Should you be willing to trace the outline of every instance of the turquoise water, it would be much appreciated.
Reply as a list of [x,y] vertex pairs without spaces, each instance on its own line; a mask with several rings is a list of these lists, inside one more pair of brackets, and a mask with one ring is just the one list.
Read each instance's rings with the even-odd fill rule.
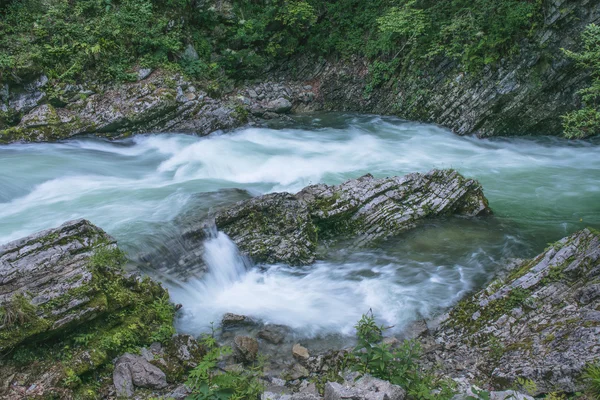
[[[252,313],[265,320],[289,324],[312,334],[322,331],[349,331],[359,315],[371,306],[387,322],[401,326],[418,317],[434,315],[469,290],[477,288],[512,257],[528,257],[541,251],[547,244],[588,225],[600,229],[600,139],[572,142],[550,137],[484,139],[461,137],[439,127],[380,117],[334,114],[304,117],[291,124],[269,128],[245,128],[233,132],[200,137],[173,134],[141,135],[115,143],[89,137],[52,144],[16,144],[0,147],[0,244],[75,218],[87,218],[114,236],[131,255],[150,251],[166,237],[177,235],[182,213],[206,213],[215,206],[252,195],[276,191],[297,191],[309,184],[321,182],[333,184],[368,173],[381,177],[440,168],[452,168],[481,182],[495,216],[489,219],[432,221],[377,248],[352,254],[333,249],[324,253],[324,261],[303,269],[292,269],[286,266],[263,266],[235,274],[230,282],[208,288],[203,280],[172,285],[172,298],[182,302],[189,318],[180,321],[181,330],[199,331],[225,311]],[[247,194],[223,189],[242,188]]]

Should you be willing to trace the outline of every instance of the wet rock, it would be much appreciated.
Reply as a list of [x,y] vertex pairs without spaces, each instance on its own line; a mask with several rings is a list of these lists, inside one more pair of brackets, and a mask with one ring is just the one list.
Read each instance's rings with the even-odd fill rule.
[[253,338],[246,336],[236,336],[234,339],[234,344],[235,358],[239,361],[243,363],[250,363],[256,360],[258,352],[258,342]]
[[286,113],[290,111],[292,107],[292,103],[288,100],[284,98],[279,98],[277,99],[269,102],[265,107],[266,111],[268,112],[272,112],[277,114]]
[[292,350],[292,354],[294,358],[298,360],[303,361],[307,360],[310,356],[308,350],[304,347],[297,343],[293,345]]
[[369,175],[334,186],[321,184],[307,187],[295,195],[287,193],[273,193],[243,201],[215,214],[215,222],[218,228],[228,234],[241,250],[257,262],[273,263],[282,262],[295,265],[312,263],[315,259],[315,253],[318,240],[352,239],[351,245],[361,247],[412,228],[422,219],[443,215],[477,216],[491,213],[480,186],[475,180],[467,179],[452,170],[434,170],[426,174],[415,173],[400,177],[376,179]]
[[280,344],[284,341],[285,337],[289,332],[289,328],[285,326],[281,325],[265,325],[262,330],[259,331],[257,335],[260,338],[272,344]]
[[471,297],[460,302],[452,311],[433,336],[436,345],[428,354],[430,361],[443,361],[449,374],[461,374],[460,369],[467,369],[484,382],[488,380],[494,387],[501,388],[511,387],[518,378],[534,381],[538,393],[546,393],[554,391],[575,392],[583,390],[584,386],[578,378],[586,364],[600,358],[600,324],[594,316],[600,305],[600,298],[594,295],[600,262],[600,234],[585,229],[561,240],[533,259],[525,262],[511,272],[506,278],[493,281],[488,287]]
[[241,326],[252,325],[255,323],[252,319],[246,316],[230,313],[226,313],[223,317],[221,321],[221,325],[223,329],[233,328]]
[[163,388],[167,386],[166,375],[159,369],[147,361],[142,357],[126,353],[117,360],[113,374],[113,380],[118,396],[128,397],[132,397],[134,392],[134,386],[142,388],[159,389]]

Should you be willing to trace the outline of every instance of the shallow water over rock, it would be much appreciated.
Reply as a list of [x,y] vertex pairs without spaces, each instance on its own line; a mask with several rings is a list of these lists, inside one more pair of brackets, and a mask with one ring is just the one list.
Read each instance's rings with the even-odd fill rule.
[[[467,177],[479,179],[495,214],[493,218],[472,220],[458,219],[431,220],[414,230],[380,244],[377,248],[351,252],[341,246],[319,249],[321,262],[302,268],[283,265],[248,266],[239,260],[225,235],[218,235],[205,244],[213,249],[198,249],[198,257],[212,256],[208,275],[196,278],[185,274],[174,265],[158,270],[150,262],[146,270],[168,284],[174,301],[184,303],[182,318],[178,321],[181,331],[196,333],[208,329],[211,321],[218,322],[225,312],[246,314],[270,323],[289,325],[308,337],[322,333],[349,334],[361,314],[372,308],[384,324],[401,329],[416,319],[430,317],[443,310],[466,292],[478,288],[513,257],[531,257],[550,243],[584,226],[600,227],[600,140],[573,142],[548,137],[485,139],[459,137],[442,128],[382,117],[333,114],[303,117],[287,126],[241,129],[231,133],[199,137],[172,134],[138,136],[115,143],[88,137],[54,144],[17,144],[0,147],[0,244],[77,217],[87,218],[114,236],[133,258],[165,247],[165,243],[176,243],[182,229],[193,219],[199,219],[218,207],[254,195],[276,191],[298,191],[307,185],[320,182],[335,184],[369,173],[381,177],[428,171],[433,168],[454,168]],[[177,251],[175,245],[163,251]]]

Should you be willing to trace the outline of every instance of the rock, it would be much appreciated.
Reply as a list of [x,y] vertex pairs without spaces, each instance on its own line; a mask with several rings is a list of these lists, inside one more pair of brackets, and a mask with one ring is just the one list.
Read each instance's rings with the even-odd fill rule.
[[[24,123],[4,128],[0,122],[0,143],[8,143],[18,141],[54,141],[86,133],[112,137],[134,133],[145,132],[173,131],[205,135],[219,129],[229,129],[247,123],[247,114],[228,98],[220,100],[211,99],[203,93],[189,91],[178,93],[184,87],[188,88],[192,85],[176,75],[168,75],[163,72],[156,72],[144,77],[147,71],[139,70],[138,75],[139,81],[128,83],[117,83],[103,87],[99,90],[80,90],[78,96],[72,96],[64,107],[55,107],[54,112],[59,117],[44,125]],[[38,119],[37,112],[31,111],[37,107],[45,95],[41,90],[36,92],[13,96],[8,108],[12,113],[25,113],[26,121]],[[28,111],[34,114],[28,116]]]
[[307,360],[310,356],[308,350],[304,347],[299,344],[294,344],[292,350],[292,354],[295,359],[302,361]]
[[369,175],[334,186],[320,184],[307,187],[295,195],[287,193],[272,193],[240,202],[215,214],[214,220],[218,228],[230,236],[239,248],[257,262],[273,263],[282,262],[294,265],[310,264],[315,260],[315,253],[318,240],[352,239],[348,245],[361,247],[412,228],[422,219],[443,215],[477,216],[491,213],[480,186],[475,180],[467,179],[452,170],[434,170],[426,174],[415,173],[400,177],[376,179]]
[[319,400],[321,399],[317,394],[307,393],[296,393],[291,396],[290,400]]
[[245,363],[250,363],[256,360],[258,352],[258,342],[253,338],[246,336],[236,336],[234,339],[234,344],[235,358],[239,361]]
[[199,59],[199,56],[196,50],[192,44],[188,44],[185,49],[183,54],[183,58],[194,61]]
[[242,326],[247,325],[251,325],[255,322],[249,317],[243,315],[239,315],[231,313],[226,313],[223,317],[221,321],[221,325],[223,329],[225,329]]
[[8,100],[8,108],[17,113],[26,113],[39,105],[40,103],[46,96],[45,92],[40,89],[47,85],[48,80],[47,76],[41,75],[38,79],[24,86],[22,91],[11,91]]
[[[95,250],[105,245],[113,249],[115,241],[103,231],[85,220],[77,220],[65,223],[58,228],[43,231],[13,242],[0,246],[0,305],[10,309],[15,302],[29,303],[36,311],[30,318],[36,321],[33,328],[21,329],[16,325],[7,330],[12,331],[10,335],[0,337],[0,350],[3,351],[43,332],[47,337],[60,332],[66,328],[93,319],[106,310],[106,304],[100,301],[104,295],[98,291],[92,282],[93,274],[89,266],[89,261]],[[44,307],[48,304],[58,304],[50,309]]]
[[265,391],[261,396],[261,400],[288,400],[292,399],[290,394],[286,394],[274,393],[269,391]]
[[152,69],[150,68],[142,68],[138,70],[138,80],[143,80],[147,78],[152,73]]
[[299,391],[299,393],[307,394],[311,394],[315,396],[319,396],[319,393],[315,383],[307,381],[303,381],[300,386]]
[[127,353],[117,360],[113,374],[113,380],[118,396],[132,397],[134,390],[134,386],[143,388],[160,389],[167,386],[166,375],[159,369],[147,361],[142,357]]
[[167,347],[167,351],[180,361],[182,363],[191,368],[195,367],[202,359],[206,353],[206,350],[199,344],[195,338],[187,334],[176,334],[171,339]]
[[324,395],[324,400],[341,400],[345,399],[358,400],[403,400],[406,395],[405,391],[400,387],[368,375],[366,375],[355,382],[350,382],[346,381],[343,385],[336,382],[327,382],[325,386]]
[[[21,394],[32,388],[29,397],[45,397],[72,398],[71,387],[62,383],[86,374],[91,375],[99,368],[109,363],[111,356],[99,344],[109,340],[112,346],[119,346],[115,338],[126,337],[128,347],[150,345],[154,330],[169,328],[154,312],[153,304],[156,299],[166,298],[167,293],[160,285],[123,272],[124,256],[116,247],[114,240],[103,231],[86,220],[68,221],[57,228],[46,230],[0,246],[0,305],[5,317],[0,333],[0,348],[3,354],[17,353],[23,350],[28,354],[37,347],[55,346],[62,348],[76,342],[75,336],[89,338],[84,342],[72,347],[68,358],[60,359],[37,352],[35,362],[25,364],[8,356],[0,364],[0,381],[8,383],[0,386],[0,398],[22,398]],[[153,344],[142,352],[148,358],[163,351],[160,344]],[[123,392],[128,393],[127,372],[123,372],[116,378]]]
[[494,391],[490,392],[490,400],[533,400],[535,399],[531,396],[520,393],[513,390],[507,391]]
[[180,384],[182,385],[177,386],[174,390],[168,393],[165,397],[165,399],[182,400],[186,399],[191,393],[191,390],[184,384]]
[[287,374],[289,378],[289,380],[294,380],[307,377],[311,374],[310,373],[307,368],[297,363],[296,363],[292,365],[292,367],[288,369]]
[[284,341],[285,337],[289,332],[289,328],[285,326],[281,325],[265,325],[262,330],[259,331],[257,335],[260,338],[272,344],[280,344]]
[[279,114],[286,113],[290,111],[292,107],[292,103],[288,100],[284,98],[278,98],[278,99],[268,102],[265,108],[267,112],[271,112]]
[[600,233],[585,229],[561,240],[533,259],[523,263],[505,278],[496,280],[472,297],[463,300],[455,307],[433,335],[436,347],[427,353],[430,360],[442,361],[447,373],[460,374],[459,368],[467,369],[484,382],[488,380],[493,387],[505,388],[514,384],[518,378],[534,381],[538,393],[546,393],[554,391],[575,392],[584,390],[584,386],[578,378],[586,365],[600,358],[600,325],[595,316],[600,306],[600,298],[591,294],[596,292],[595,283],[600,275]]
[[365,375],[353,383],[354,387],[367,393],[374,393],[366,396],[369,399],[396,400],[403,400],[407,394],[399,385],[394,385],[389,382],[367,375]]

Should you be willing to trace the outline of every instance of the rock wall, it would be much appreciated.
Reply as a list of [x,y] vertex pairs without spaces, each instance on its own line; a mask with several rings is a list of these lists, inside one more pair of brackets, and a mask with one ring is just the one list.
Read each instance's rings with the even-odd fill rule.
[[[481,136],[539,134],[559,135],[562,131],[560,116],[579,107],[580,99],[576,92],[590,83],[589,71],[578,69],[562,52],[562,48],[573,49],[587,24],[600,22],[600,2],[593,0],[543,0],[543,24],[531,38],[519,43],[519,53],[475,73],[467,72],[457,63],[444,59],[437,60],[428,67],[415,71],[410,66],[387,82],[369,92],[367,86],[371,79],[367,60],[362,59],[334,62],[303,60],[295,60],[289,68],[293,74],[284,68],[274,75],[282,79],[299,79],[312,85],[315,101],[308,108],[333,111],[354,111],[379,114],[392,114],[408,119],[441,124],[459,134],[477,134]],[[296,106],[300,111],[306,109],[305,103],[298,102]],[[407,60],[411,64],[416,60]]]
[[535,258],[513,267],[507,277],[497,279],[472,297],[463,300],[451,310],[447,318],[430,340],[428,351],[431,362],[444,364],[451,375],[459,376],[467,374],[467,378],[491,382],[496,386],[507,387],[515,384],[517,377],[534,381],[538,394],[556,391],[573,392],[585,390],[585,382],[579,378],[586,364],[596,362],[600,357],[600,233],[585,229],[559,241]]

